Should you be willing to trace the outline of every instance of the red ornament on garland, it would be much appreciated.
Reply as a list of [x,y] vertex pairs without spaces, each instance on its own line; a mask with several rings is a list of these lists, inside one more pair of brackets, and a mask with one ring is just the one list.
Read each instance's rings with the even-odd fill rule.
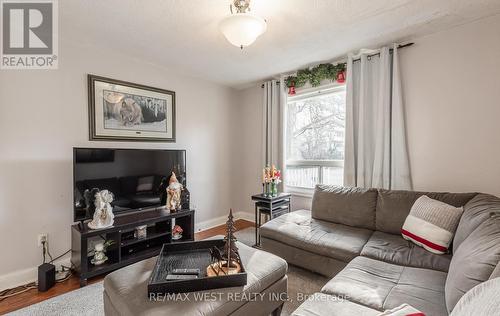
[[339,72],[337,75],[337,82],[340,83],[344,83],[345,81],[345,71],[341,71],[343,72]]
[[296,93],[295,86],[290,86],[288,92],[289,95],[295,95]]

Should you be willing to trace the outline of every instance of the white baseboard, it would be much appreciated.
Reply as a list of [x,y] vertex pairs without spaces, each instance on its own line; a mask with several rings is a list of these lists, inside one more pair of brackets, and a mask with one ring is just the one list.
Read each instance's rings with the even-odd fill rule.
[[[0,276],[0,291],[11,288],[37,281],[38,276],[38,266],[30,268],[19,270]],[[69,254],[68,257],[57,260],[54,263],[57,268],[63,265],[68,267],[71,266]]]
[[[19,270],[0,276],[0,291],[22,285],[32,282],[37,280],[37,267],[27,268],[28,269]],[[227,215],[226,215],[215,218],[195,224],[195,232],[204,230],[218,226],[224,224],[227,220]],[[250,221],[254,221],[253,214],[246,212],[235,212],[234,215],[235,220],[242,219]],[[67,258],[63,258],[56,261],[55,262],[56,267],[60,267],[60,265],[71,266],[69,255],[67,255]]]
[[254,213],[244,212],[238,212],[235,214],[235,218],[237,219],[241,219],[246,220],[252,222],[256,221],[255,220],[255,215]]

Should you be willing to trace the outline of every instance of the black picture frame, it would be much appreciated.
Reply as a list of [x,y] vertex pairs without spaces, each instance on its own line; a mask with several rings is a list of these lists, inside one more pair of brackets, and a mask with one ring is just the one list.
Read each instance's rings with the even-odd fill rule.
[[[116,141],[161,142],[176,142],[176,95],[174,91],[152,87],[144,85],[104,77],[91,74],[87,74],[88,94],[89,135],[89,140],[94,141]],[[106,135],[98,131],[103,129],[104,121],[100,127],[96,128],[96,123],[100,124],[102,122],[96,122],[96,88],[96,83],[110,84],[114,87],[120,87],[136,89],[144,92],[145,94],[137,97],[147,98],[148,92],[167,96],[165,107],[165,123],[166,129],[164,135],[159,135],[164,132],[154,131],[135,130],[129,126],[126,130],[113,129],[117,132],[114,136],[112,129],[106,131]],[[168,97],[171,97],[171,105],[168,104]],[[150,136],[155,133],[158,133],[157,136]],[[169,132],[169,125],[171,130]],[[167,109],[171,106],[170,110]]]

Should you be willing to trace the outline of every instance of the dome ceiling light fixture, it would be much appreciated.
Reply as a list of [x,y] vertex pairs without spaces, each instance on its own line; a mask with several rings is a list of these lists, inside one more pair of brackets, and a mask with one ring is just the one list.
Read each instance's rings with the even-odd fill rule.
[[[234,0],[230,7],[231,15],[227,16],[220,22],[219,27],[221,31],[229,42],[233,45],[242,48],[251,45],[258,37],[266,31],[267,27],[266,21],[261,17],[248,13],[250,10],[250,0]],[[233,5],[236,10],[236,13],[233,12]]]

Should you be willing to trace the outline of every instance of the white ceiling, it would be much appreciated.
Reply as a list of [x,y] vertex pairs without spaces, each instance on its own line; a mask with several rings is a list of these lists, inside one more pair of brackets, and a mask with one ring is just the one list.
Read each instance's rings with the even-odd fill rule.
[[252,45],[242,50],[228,43],[218,29],[218,22],[229,13],[229,0],[59,0],[60,32],[82,41],[86,44],[113,48],[125,54],[189,75],[233,87],[240,88],[281,73],[286,73],[319,61],[331,60],[363,47],[372,47],[435,32],[478,19],[500,13],[500,0],[251,0],[252,12],[266,18],[269,29]]

